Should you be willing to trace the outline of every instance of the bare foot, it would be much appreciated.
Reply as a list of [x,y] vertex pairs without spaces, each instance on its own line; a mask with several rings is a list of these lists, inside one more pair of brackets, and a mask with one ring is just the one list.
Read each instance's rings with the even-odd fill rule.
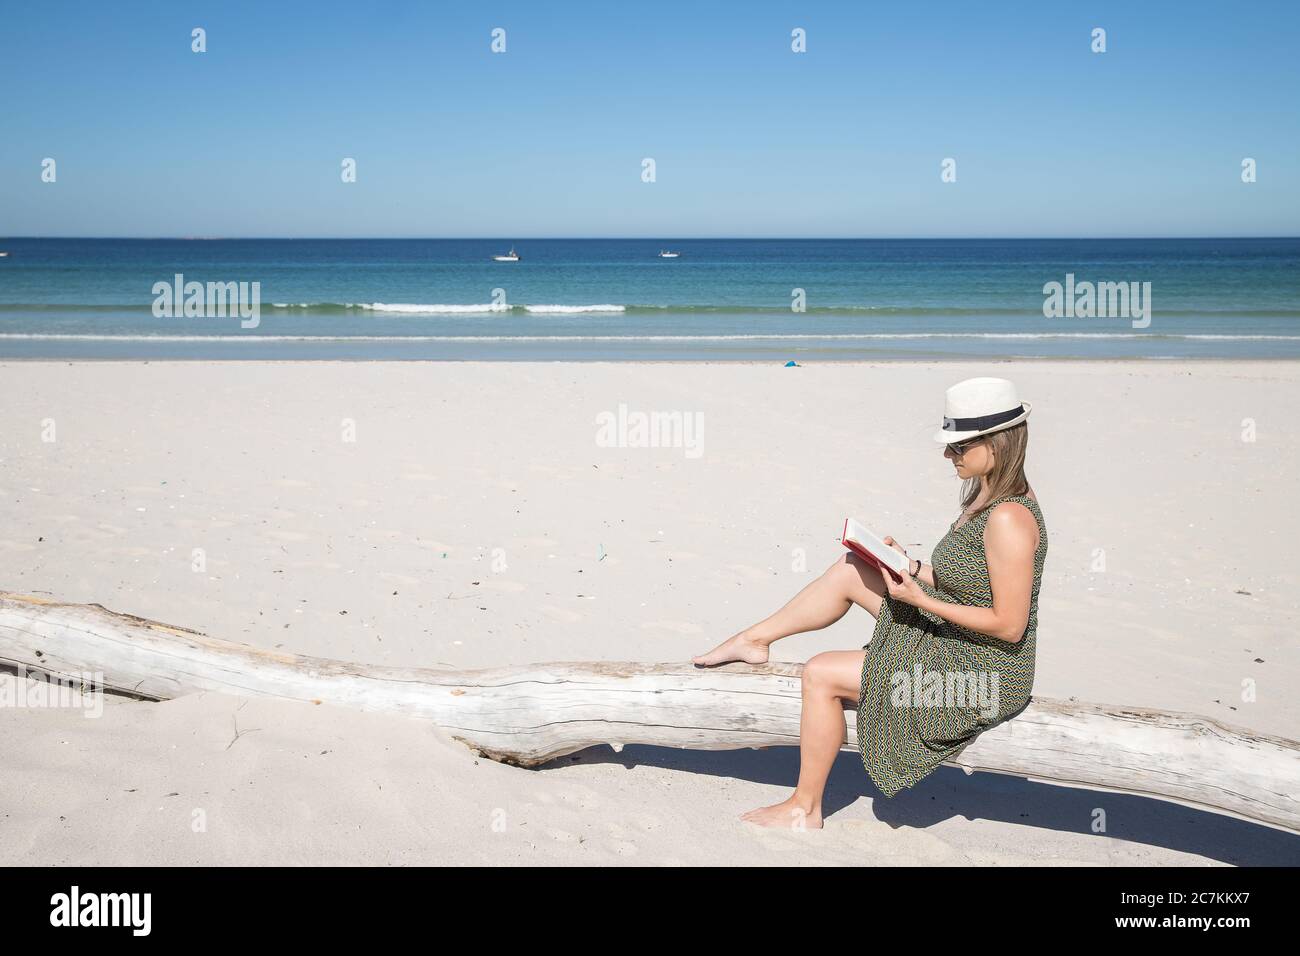
[[776,805],[754,809],[741,814],[740,819],[760,826],[798,830],[824,828],[820,807],[809,807],[796,802],[794,796]]
[[736,634],[709,652],[692,658],[693,663],[700,666],[713,666],[734,661],[741,661],[752,664],[762,664],[767,662],[769,657],[768,645],[755,641],[746,629]]

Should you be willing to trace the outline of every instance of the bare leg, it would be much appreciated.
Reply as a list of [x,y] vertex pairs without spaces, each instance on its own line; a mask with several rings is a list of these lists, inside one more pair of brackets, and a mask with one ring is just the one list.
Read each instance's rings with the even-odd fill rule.
[[824,628],[841,619],[853,603],[863,607],[874,616],[878,615],[885,587],[878,570],[854,554],[846,553],[773,615],[733,636],[706,654],[691,658],[699,666],[713,666],[732,661],[743,661],[754,665],[768,661],[768,647],[774,641],[793,634]]
[[816,655],[805,664],[802,675],[802,706],[800,732],[801,763],[798,784],[793,794],[781,803],[748,811],[740,819],[763,826],[799,829],[817,829],[822,827],[822,799],[827,778],[845,738],[845,718],[842,700],[858,701],[865,650],[824,652]]

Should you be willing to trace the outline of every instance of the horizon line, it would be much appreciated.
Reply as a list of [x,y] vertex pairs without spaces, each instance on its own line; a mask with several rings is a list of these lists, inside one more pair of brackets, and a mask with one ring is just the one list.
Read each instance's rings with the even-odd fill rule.
[[137,236],[101,235],[57,235],[44,236],[20,235],[0,236],[0,240],[69,240],[186,241],[511,241],[799,241],[1106,241],[1205,240],[1300,239],[1300,234],[1254,234],[1250,235],[1178,235],[1080,236],[1058,235],[1026,236],[975,236],[965,235],[943,236],[846,236],[842,235],[800,236],[767,235],[757,236],[710,235],[704,236],[668,236],[662,235],[640,236],[516,236],[513,240],[502,236],[473,235],[453,236],[221,236],[171,235]]

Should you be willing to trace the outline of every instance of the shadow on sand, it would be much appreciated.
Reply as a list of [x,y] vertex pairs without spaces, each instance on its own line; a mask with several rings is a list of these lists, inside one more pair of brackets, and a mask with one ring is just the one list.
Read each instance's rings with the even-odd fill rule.
[[[892,826],[923,828],[954,817],[990,820],[1090,836],[1095,807],[1105,809],[1108,836],[1131,843],[1161,847],[1240,866],[1300,866],[1300,835],[1159,799],[1034,782],[1027,779],[991,773],[967,774],[958,768],[941,767],[914,786],[888,799],[874,786],[856,753],[843,751],[831,771],[823,806],[824,819],[833,826],[835,814],[864,797],[871,798],[873,817]],[[575,763],[657,767],[792,788],[798,774],[798,747],[774,747],[763,750],[697,751],[628,744],[620,754],[602,746],[554,760],[538,769]]]

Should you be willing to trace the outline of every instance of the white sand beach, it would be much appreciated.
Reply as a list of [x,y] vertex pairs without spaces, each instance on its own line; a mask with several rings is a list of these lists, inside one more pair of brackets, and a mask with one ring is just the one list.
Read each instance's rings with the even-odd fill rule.
[[[1028,469],[1051,535],[1041,596],[1035,695],[1192,712],[1271,734],[1300,737],[1300,576],[1293,553],[1300,529],[1294,478],[1300,468],[1300,365],[1280,362],[1103,362],[837,363],[793,368],[737,363],[10,362],[0,363],[0,590],[87,602],[263,647],[377,664],[464,668],[563,660],[684,661],[772,611],[843,553],[837,535],[848,514],[926,554],[956,515],[958,483],[933,438],[947,385],[983,373],[1013,378],[1032,406]],[[740,812],[785,798],[796,779],[797,749],[718,752],[596,747],[533,771],[493,763],[418,719],[208,693],[157,703],[111,700],[98,720],[71,709],[0,707],[0,864],[804,864],[1099,865],[1300,863],[1300,837],[1166,802],[944,768],[890,800],[875,791],[856,754],[844,751],[830,778],[824,831],[766,831],[738,821]],[[607,447],[596,439],[600,414],[678,412],[703,425],[692,448]],[[779,641],[772,659],[801,662],[821,650],[862,647],[874,621],[857,608],[832,628]],[[1096,807],[1106,809],[1107,833],[1091,832]]]

